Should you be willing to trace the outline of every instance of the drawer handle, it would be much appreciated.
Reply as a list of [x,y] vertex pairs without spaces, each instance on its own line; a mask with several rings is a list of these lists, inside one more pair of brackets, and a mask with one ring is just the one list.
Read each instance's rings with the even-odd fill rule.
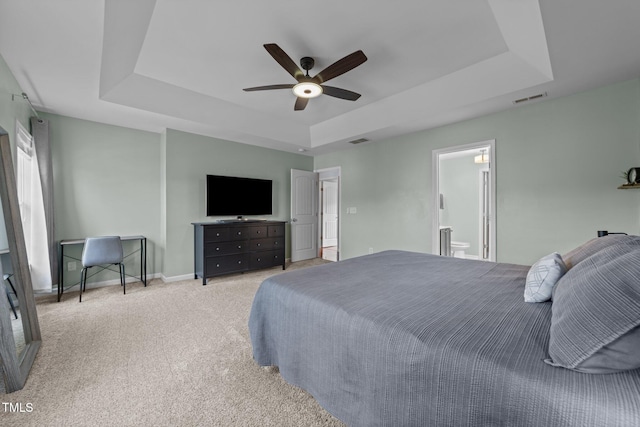
[[240,249],[243,247],[240,245],[238,245],[237,248]]
[[261,243],[257,243],[257,246],[260,247],[261,245]]
[[219,231],[217,234],[216,232],[216,237],[219,237],[220,235]]
[[257,261],[260,262],[261,262],[261,258],[258,258]]
[[220,264],[216,264],[216,267],[219,268],[220,266]]
[[243,262],[239,260],[238,263],[239,264],[241,264]]
[[273,243],[275,244],[273,245],[277,245],[276,246],[280,243],[277,241]]
[[237,234],[237,235],[241,235],[242,233],[242,231],[238,231]]
[[221,249],[218,247],[217,246],[216,251],[219,251]]

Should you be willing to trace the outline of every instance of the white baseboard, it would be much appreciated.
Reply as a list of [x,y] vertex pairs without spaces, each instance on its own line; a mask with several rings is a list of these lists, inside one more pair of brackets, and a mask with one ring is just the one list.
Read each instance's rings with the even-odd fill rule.
[[[96,282],[89,282],[85,285],[87,289],[91,289],[106,286],[120,285],[120,279],[111,279],[111,280]],[[133,283],[140,282],[140,279],[136,277],[125,277],[125,283],[128,284]],[[155,273],[157,274],[147,274],[147,285],[150,280],[158,278],[162,278],[161,274]],[[72,287],[65,287],[65,290],[70,289],[74,289],[75,286],[79,285],[77,284]],[[57,286],[53,288],[52,293],[57,292]]]
[[[186,274],[168,277],[161,273],[157,273],[153,274],[147,274],[147,281],[154,279],[161,279],[164,283],[168,283],[189,280],[196,280],[196,279],[193,273]],[[87,283],[87,288],[89,289],[107,286],[120,285],[120,279],[112,279],[107,281],[95,282],[91,282]],[[127,284],[132,283],[139,282],[141,279],[134,277],[128,277],[124,280]],[[57,287],[54,287],[51,293],[57,293]],[[288,264],[292,261],[288,258],[284,261]],[[45,295],[44,293],[40,295]],[[47,296],[49,293],[46,293]]]

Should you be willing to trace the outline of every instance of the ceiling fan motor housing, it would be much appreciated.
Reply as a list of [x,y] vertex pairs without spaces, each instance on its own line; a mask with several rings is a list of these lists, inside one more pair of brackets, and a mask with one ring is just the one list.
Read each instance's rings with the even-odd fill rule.
[[302,59],[301,57],[300,63],[301,67],[306,71],[307,71],[313,68],[315,63],[314,59],[310,57],[303,57]]

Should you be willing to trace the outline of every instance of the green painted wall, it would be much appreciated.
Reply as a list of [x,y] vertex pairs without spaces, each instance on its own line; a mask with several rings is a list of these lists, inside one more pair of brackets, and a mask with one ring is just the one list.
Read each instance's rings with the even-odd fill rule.
[[[130,235],[144,234],[148,239],[148,270],[150,274],[159,273],[168,278],[193,275],[193,233],[191,222],[214,220],[205,216],[205,174],[222,174],[272,179],[274,183],[274,219],[289,220],[289,172],[291,168],[312,170],[313,158],[171,130],[161,134],[146,132],[50,114],[43,114],[50,122],[53,157],[56,205],[56,239],[64,239],[107,234]],[[126,268],[131,271],[138,271],[138,258],[132,257]],[[65,272],[67,285],[74,281],[77,273]],[[113,278],[103,275],[95,277],[95,281]],[[81,254],[71,251],[71,255],[77,257]]]
[[[492,139],[496,139],[497,209],[497,261],[530,264],[551,251],[564,252],[593,237],[599,229],[637,233],[640,229],[640,191],[615,189],[621,183],[620,172],[640,163],[640,80],[636,79],[566,97],[515,107],[503,112],[434,129],[358,146],[338,152],[314,157],[315,169],[338,166],[342,168],[342,189],[341,258],[347,258],[365,254],[370,246],[376,251],[394,248],[430,252],[432,235],[431,150]],[[346,214],[346,207],[357,207],[357,214]]]
[[[147,266],[149,274],[158,272],[162,261],[161,230],[161,162],[161,147],[159,134],[45,113],[41,116],[49,120],[54,172],[55,222],[57,240],[104,235],[143,235],[147,237]],[[129,273],[139,272],[139,258],[132,255],[125,265]],[[78,279],[77,272],[65,272],[65,283]],[[96,281],[118,278],[116,273],[93,278]],[[135,249],[132,244],[126,251]]]
[[[371,246],[376,251],[392,248],[431,252],[431,151],[435,149],[491,139],[496,139],[497,175],[497,252],[499,261],[529,264],[553,250],[564,252],[594,236],[597,229],[638,233],[640,229],[640,190],[617,191],[621,171],[640,164],[640,79],[636,79],[571,96],[512,108],[507,111],[422,132],[370,143],[313,158],[171,130],[157,134],[43,113],[50,120],[54,160],[57,240],[101,234],[145,234],[149,239],[149,273],[160,273],[169,278],[193,274],[193,235],[191,222],[213,220],[204,216],[205,174],[222,174],[274,179],[274,219],[289,220],[289,172],[291,168],[307,170],[342,166],[341,258],[366,254]],[[16,118],[28,127],[30,109],[23,100],[11,101],[11,94],[22,92],[4,61],[0,57],[0,123],[13,137]],[[357,207],[357,214],[346,214],[347,207]]]
[[[274,197],[273,214],[270,219],[288,221],[290,214],[290,169],[313,170],[313,161],[311,157],[263,148],[167,129],[166,136],[166,249],[164,263],[164,276],[172,277],[193,273],[193,229],[192,222],[211,221],[220,218],[216,217],[206,217],[205,206],[206,174],[238,176],[273,180],[273,193]],[[287,245],[287,258],[291,246]],[[287,226],[287,240],[289,231]]]
[[[42,117],[50,121],[50,135],[53,154],[56,240],[108,234],[129,235],[145,235],[148,239],[148,273],[171,277],[193,275],[193,234],[191,222],[214,220],[205,216],[205,174],[221,174],[271,179],[274,183],[274,211],[271,219],[288,221],[290,206],[290,168],[313,170],[312,157],[288,153],[171,130],[158,134],[41,112]],[[0,55],[0,124],[14,139],[16,118],[29,129],[30,107],[21,99],[11,102],[11,93],[21,95],[22,91]],[[76,272],[65,272],[65,285],[77,282],[80,266],[78,262]],[[129,272],[139,271],[138,257],[128,259],[127,268]],[[94,277],[92,281],[115,279],[117,275],[107,273]],[[80,258],[79,248],[69,248],[67,254]]]

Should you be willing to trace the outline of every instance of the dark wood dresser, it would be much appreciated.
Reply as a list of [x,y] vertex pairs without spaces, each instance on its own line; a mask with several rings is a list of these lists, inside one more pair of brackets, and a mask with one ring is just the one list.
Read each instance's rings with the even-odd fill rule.
[[280,265],[285,269],[285,222],[275,221],[250,221],[211,222],[207,223],[192,223],[194,227],[194,275],[196,279],[201,277],[205,286],[207,278],[221,275],[262,269]]

